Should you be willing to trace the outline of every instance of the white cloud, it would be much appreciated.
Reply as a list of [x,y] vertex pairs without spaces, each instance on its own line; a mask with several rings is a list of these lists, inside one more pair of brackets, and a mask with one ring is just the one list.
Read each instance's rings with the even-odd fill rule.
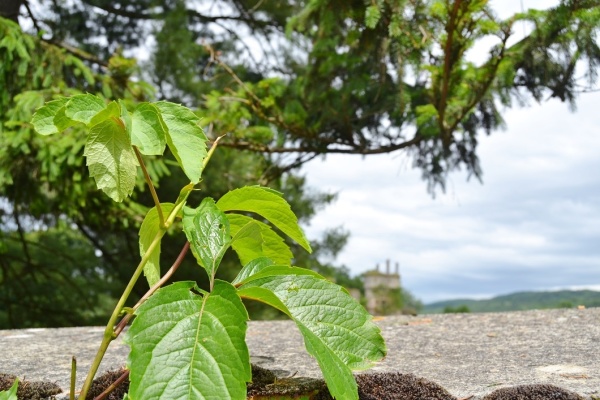
[[549,288],[600,285],[600,114],[596,111],[600,94],[588,94],[580,98],[577,113],[570,113],[567,105],[552,101],[522,109],[508,110],[505,114],[508,129],[481,138],[479,152],[483,169],[483,186],[474,179],[467,183],[462,173],[451,174],[447,193],[432,199],[426,192],[426,186],[405,156],[392,155],[367,157],[331,155],[324,161],[314,161],[305,167],[309,185],[321,190],[339,191],[339,201],[317,215],[307,230],[312,238],[328,227],[342,225],[351,232],[350,242],[338,259],[357,275],[389,259],[400,262],[403,284],[424,301],[430,301],[453,297],[481,297],[521,290],[540,290]]

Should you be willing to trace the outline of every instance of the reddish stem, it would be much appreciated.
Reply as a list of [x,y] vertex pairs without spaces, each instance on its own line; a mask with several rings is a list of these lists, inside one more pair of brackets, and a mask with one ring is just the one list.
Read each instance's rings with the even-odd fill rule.
[[[178,268],[181,264],[186,254],[189,249],[190,243],[186,242],[177,258],[171,267],[159,281],[149,289],[146,293],[136,304],[133,308],[134,311],[145,301],[157,290],[165,283],[166,283]],[[114,338],[118,337],[123,330],[131,319],[133,315],[132,313],[128,313],[128,314],[124,316],[114,329]]]
[[116,380],[99,395],[94,398],[94,400],[103,400],[122,383],[128,378],[130,371],[128,370],[124,370],[122,374]]

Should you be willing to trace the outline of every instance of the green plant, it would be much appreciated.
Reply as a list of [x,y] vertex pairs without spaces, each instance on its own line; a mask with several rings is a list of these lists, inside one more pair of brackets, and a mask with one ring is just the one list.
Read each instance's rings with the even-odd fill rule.
[[[232,190],[217,201],[205,197],[195,209],[187,204],[188,197],[198,183],[218,141],[207,151],[207,139],[199,125],[199,118],[187,108],[170,102],[140,103],[131,112],[122,101],[109,102],[89,94],[57,98],[40,107],[31,119],[35,130],[42,135],[56,134],[82,123],[89,130],[84,151],[90,174],[100,189],[117,202],[125,200],[133,191],[139,166],[156,205],[147,212],[140,229],[140,261],[107,324],[103,339],[80,395],[84,399],[108,346],[136,316],[125,338],[131,349],[128,361],[131,385],[128,398],[137,400],[215,398],[245,399],[247,382],[251,380],[251,370],[245,336],[248,316],[241,299],[245,298],[263,302],[285,313],[295,322],[303,336],[307,350],[318,362],[332,396],[337,399],[358,399],[357,387],[351,371],[367,368],[386,354],[385,345],[378,329],[367,312],[343,289],[310,270],[291,266],[292,253],[274,228],[288,236],[309,252],[311,248],[289,206],[280,193],[265,187],[251,186]],[[190,181],[180,192],[174,203],[160,202],[144,163],[144,156],[161,156],[167,147]],[[177,268],[188,248],[208,275],[210,284],[208,290],[201,289],[194,281],[183,281],[162,287]],[[176,262],[164,275],[159,266],[161,240],[167,231],[182,228],[188,240]],[[243,267],[231,283],[214,278],[221,260],[230,247],[238,256]],[[143,272],[151,288],[135,307],[126,307],[127,297]]]

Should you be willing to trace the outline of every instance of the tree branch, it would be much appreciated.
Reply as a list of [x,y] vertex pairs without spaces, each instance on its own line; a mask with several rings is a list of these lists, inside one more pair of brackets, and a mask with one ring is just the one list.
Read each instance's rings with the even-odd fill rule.
[[20,220],[20,214],[18,210],[19,206],[15,203],[13,211],[13,216],[16,224],[24,255],[26,259],[26,263],[29,267],[32,263],[32,259],[29,251],[28,242],[25,238],[25,234]]
[[[159,20],[164,18],[164,12],[158,13],[149,12],[131,11],[121,8],[117,8],[105,3],[103,4],[97,4],[96,2],[87,0],[85,3],[90,6],[100,9],[111,14],[137,20]],[[248,23],[258,23],[258,21],[247,17],[230,15],[210,16],[204,15],[192,9],[185,9],[189,17],[199,22],[206,23],[212,23],[224,20],[240,21]]]
[[454,31],[456,27],[456,18],[461,4],[461,0],[455,0],[451,14],[450,14],[449,19],[445,27],[447,37],[446,38],[446,42],[444,48],[444,67],[442,81],[442,85],[439,102],[438,103],[438,121],[440,132],[445,143],[448,140],[445,126],[445,117],[446,105],[450,81],[450,73],[453,62],[452,50],[454,35]]
[[22,2],[21,0],[2,0],[0,3],[0,17],[6,18],[18,23],[19,12]]
[[473,98],[466,107],[464,107],[460,116],[452,125],[448,131],[453,132],[458,125],[467,115],[482,99],[488,91],[491,85],[497,77],[498,68],[504,59],[507,42],[510,36],[510,28],[505,32],[505,35],[502,41],[502,46],[499,54],[493,64],[485,66],[490,70],[487,75],[487,78],[483,85],[477,90]]
[[22,2],[25,6],[29,16],[35,28],[37,33],[40,34],[42,31],[43,30],[39,27],[38,22],[34,15],[33,14],[29,5],[29,2],[26,0]]
[[100,59],[86,52],[75,47],[69,45],[63,42],[56,41],[52,39],[44,39],[40,39],[45,43],[56,46],[63,49],[67,52],[83,60],[96,64],[105,68],[108,68],[108,62]]
[[103,246],[99,240],[87,231],[87,229],[79,222],[75,222],[76,225],[80,232],[91,242],[94,247],[102,252],[102,257],[104,257],[109,263],[115,267],[119,265],[113,257],[105,246]]
[[304,153],[323,154],[327,153],[350,154],[366,155],[383,154],[392,152],[418,144],[424,139],[421,135],[416,135],[412,139],[394,144],[380,146],[372,148],[365,148],[353,147],[347,148],[331,147],[319,148],[315,146],[280,147],[271,147],[249,142],[239,142],[221,143],[220,145],[232,148],[272,154],[295,153]]

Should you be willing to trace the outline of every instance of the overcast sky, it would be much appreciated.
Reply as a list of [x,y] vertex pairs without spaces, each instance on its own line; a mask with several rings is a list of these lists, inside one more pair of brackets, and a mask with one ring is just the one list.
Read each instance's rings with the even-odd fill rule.
[[[399,263],[403,286],[425,302],[462,297],[479,298],[525,290],[549,290],[561,288],[589,288],[600,290],[600,92],[580,96],[576,112],[570,112],[568,105],[555,101],[509,110],[504,113],[506,129],[481,138],[478,152],[483,170],[483,185],[473,178],[467,182],[465,173],[451,173],[446,194],[438,193],[434,200],[427,192],[425,182],[420,179],[420,171],[412,169],[412,160],[402,153],[377,156],[330,155],[324,160],[314,160],[303,168],[310,186],[318,190],[339,192],[338,202],[320,212],[306,229],[309,238],[316,238],[327,228],[342,226],[351,232],[350,241],[336,262],[346,265],[355,275],[367,271],[389,259]],[[526,6],[541,6],[556,2],[524,0]],[[519,1],[512,1],[512,6],[520,9]]]

